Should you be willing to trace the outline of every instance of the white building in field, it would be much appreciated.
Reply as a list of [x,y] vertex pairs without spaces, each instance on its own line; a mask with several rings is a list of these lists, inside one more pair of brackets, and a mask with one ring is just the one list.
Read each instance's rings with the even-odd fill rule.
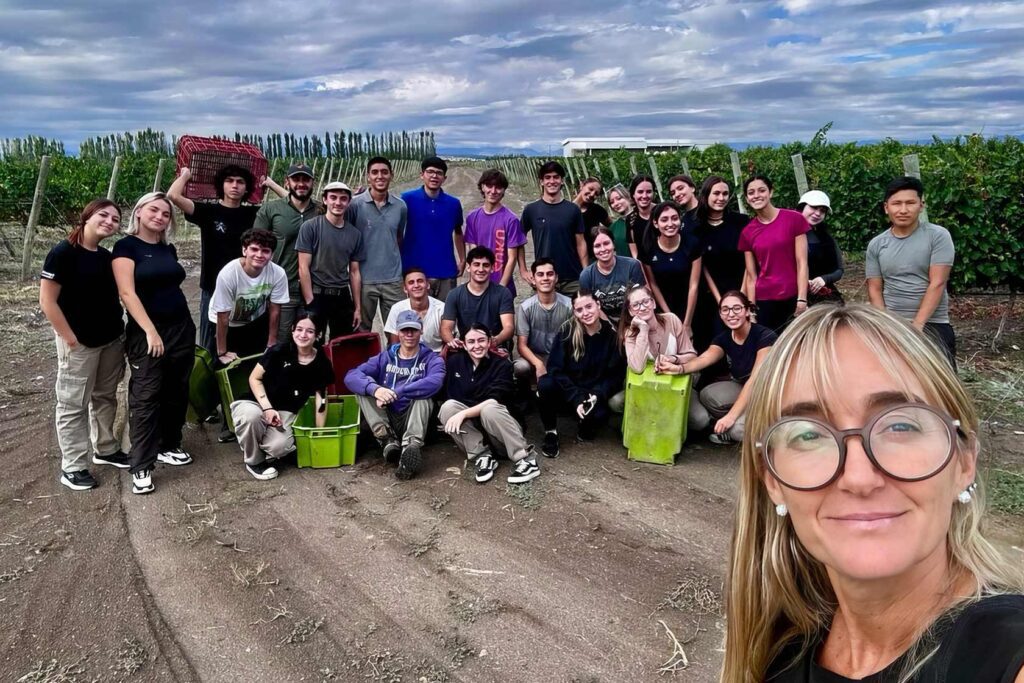
[[623,149],[633,152],[650,153],[657,153],[677,151],[687,151],[691,149],[703,149],[707,145],[701,145],[689,140],[673,139],[651,139],[630,137],[616,138],[570,138],[562,141],[563,157],[585,156],[597,151],[603,151]]

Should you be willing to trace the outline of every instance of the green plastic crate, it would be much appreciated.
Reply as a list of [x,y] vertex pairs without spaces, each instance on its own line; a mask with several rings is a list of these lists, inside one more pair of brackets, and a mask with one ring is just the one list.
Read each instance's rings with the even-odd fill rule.
[[623,430],[623,444],[628,450],[628,459],[636,461],[668,465],[672,465],[686,438],[689,403],[691,396],[691,375],[655,374],[653,362],[649,362],[643,373],[627,372]]
[[189,422],[200,422],[213,412],[219,400],[218,390],[213,359],[207,350],[197,345],[194,351],[194,363],[189,382],[189,400],[186,418]]
[[228,428],[233,432],[234,426],[230,408],[232,402],[247,394],[249,390],[248,379],[257,362],[263,354],[256,354],[251,356],[236,359],[226,366],[216,371],[217,382],[223,411],[225,416]]
[[311,397],[299,412],[292,426],[296,448],[297,462],[298,467],[331,468],[354,464],[355,460],[357,441],[360,429],[360,410],[355,395],[328,396],[326,423],[324,427],[316,427],[315,414],[315,397]]

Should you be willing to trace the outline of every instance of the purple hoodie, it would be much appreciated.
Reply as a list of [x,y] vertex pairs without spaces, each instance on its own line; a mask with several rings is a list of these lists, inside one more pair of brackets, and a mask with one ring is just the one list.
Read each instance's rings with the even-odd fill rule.
[[395,344],[348,372],[344,379],[345,386],[356,395],[372,396],[374,391],[381,386],[391,389],[398,395],[398,399],[388,407],[397,412],[403,412],[412,400],[430,398],[439,392],[444,382],[445,372],[444,363],[439,355],[421,342],[419,346],[419,352],[411,367],[400,367],[398,354],[399,344]]

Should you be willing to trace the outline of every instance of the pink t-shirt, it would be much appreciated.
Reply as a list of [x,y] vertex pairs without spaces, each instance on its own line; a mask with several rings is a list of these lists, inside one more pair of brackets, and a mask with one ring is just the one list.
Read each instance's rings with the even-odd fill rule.
[[[487,214],[482,206],[469,213],[466,219],[466,226],[464,237],[465,243],[488,247],[495,253],[495,262],[491,277],[494,283],[500,282],[502,273],[506,265],[507,248],[516,248],[526,244],[527,240],[517,216],[503,205],[493,214]],[[510,280],[509,287],[514,292],[514,283]]]
[[738,250],[746,252],[753,252],[758,264],[759,270],[755,290],[757,300],[783,300],[796,297],[798,293],[795,239],[811,230],[809,224],[800,212],[780,208],[777,217],[770,223],[763,223],[754,217],[741,232],[738,243]]

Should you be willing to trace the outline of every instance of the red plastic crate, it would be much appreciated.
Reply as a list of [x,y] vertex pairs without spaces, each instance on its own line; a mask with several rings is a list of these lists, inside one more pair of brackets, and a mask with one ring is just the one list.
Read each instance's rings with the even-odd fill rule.
[[328,393],[332,395],[349,394],[344,382],[346,373],[381,352],[381,345],[380,336],[373,332],[363,332],[334,338],[325,347],[325,352],[330,360],[334,371],[335,383],[329,387]]
[[253,176],[256,186],[246,201],[256,204],[262,200],[264,188],[259,185],[260,179],[267,174],[268,164],[261,151],[254,145],[225,140],[187,135],[178,138],[176,161],[177,172],[185,165],[190,169],[192,176],[186,186],[184,194],[190,199],[199,200],[217,199],[217,194],[213,179],[223,166],[233,163],[249,170]]

